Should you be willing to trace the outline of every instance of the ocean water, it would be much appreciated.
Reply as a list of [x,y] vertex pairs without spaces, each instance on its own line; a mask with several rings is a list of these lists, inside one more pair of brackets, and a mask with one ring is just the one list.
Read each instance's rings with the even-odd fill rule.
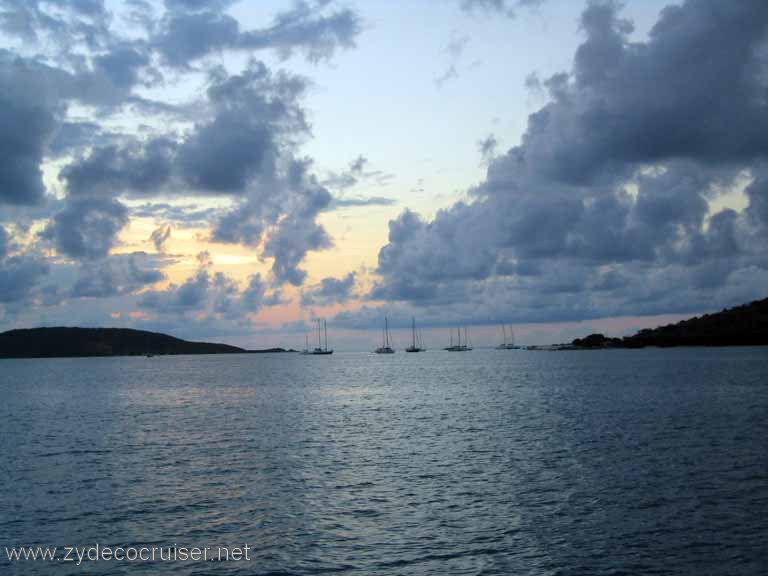
[[[440,351],[389,356],[355,353],[328,356],[262,355],[0,361],[0,574],[230,574],[234,575],[387,574],[466,574],[609,575],[627,574],[768,575],[768,348],[572,352],[474,351],[458,355]],[[61,559],[68,547],[88,548],[99,547],[249,547],[249,560],[147,561],[84,560],[80,565]],[[58,560],[8,561],[5,547],[57,547]]]

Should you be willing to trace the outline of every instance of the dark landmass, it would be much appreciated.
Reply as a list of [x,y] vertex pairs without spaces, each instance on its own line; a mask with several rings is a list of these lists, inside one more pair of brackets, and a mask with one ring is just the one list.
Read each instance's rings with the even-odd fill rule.
[[640,348],[649,346],[660,347],[689,346],[747,346],[768,345],[768,298],[712,314],[705,315],[654,329],[645,329],[632,336],[621,338],[608,338],[601,334],[594,334],[573,341],[570,347],[580,349],[613,348]]
[[0,358],[37,358],[111,356],[199,354],[247,353],[243,348],[223,344],[187,341],[164,334],[139,330],[116,328],[82,328],[54,327],[52,328],[18,329],[0,333]]

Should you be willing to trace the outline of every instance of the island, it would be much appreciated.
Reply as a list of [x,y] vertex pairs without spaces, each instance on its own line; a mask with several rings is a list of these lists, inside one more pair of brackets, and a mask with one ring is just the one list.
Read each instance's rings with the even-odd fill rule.
[[115,328],[43,327],[45,328],[16,329],[0,333],[0,358],[45,358],[68,357],[89,357],[154,355],[264,353],[295,352],[281,348],[274,348],[266,350],[249,350],[225,344],[187,341],[166,334],[135,329]]
[[696,317],[673,324],[663,326],[653,329],[644,329],[632,336],[621,338],[610,338],[600,334],[592,334],[583,338],[576,339],[566,348],[573,349],[625,348],[694,346],[759,346],[768,345],[768,298],[718,312]]

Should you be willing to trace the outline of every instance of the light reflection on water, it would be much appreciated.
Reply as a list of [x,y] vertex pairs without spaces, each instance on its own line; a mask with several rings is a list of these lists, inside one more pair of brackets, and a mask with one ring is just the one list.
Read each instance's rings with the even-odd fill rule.
[[[331,571],[352,574],[524,574],[707,573],[756,574],[765,568],[768,502],[768,351],[757,349],[538,353],[486,350],[457,355],[437,351],[414,355],[335,354],[331,356],[265,355],[0,361],[0,479],[0,545],[251,545],[251,562],[131,564],[96,562],[81,566],[76,573],[121,574],[131,571],[183,574],[313,574]],[[1,574],[71,574],[72,566],[46,563],[10,564],[0,559]]]

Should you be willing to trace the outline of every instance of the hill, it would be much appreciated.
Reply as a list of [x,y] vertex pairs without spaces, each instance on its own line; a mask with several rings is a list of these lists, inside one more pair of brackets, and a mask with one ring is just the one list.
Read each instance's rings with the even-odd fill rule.
[[680,346],[743,346],[768,345],[768,298],[715,313],[693,318],[653,329],[645,329],[632,336],[621,339],[607,338],[599,334],[594,334],[582,339],[575,339],[572,344],[575,348],[639,348],[649,346],[667,347]]
[[103,356],[190,354],[212,354],[243,353],[247,351],[234,346],[222,344],[187,341],[164,334],[146,331],[120,328],[85,328],[53,327],[51,328],[17,329],[0,333],[0,358],[84,357]]

